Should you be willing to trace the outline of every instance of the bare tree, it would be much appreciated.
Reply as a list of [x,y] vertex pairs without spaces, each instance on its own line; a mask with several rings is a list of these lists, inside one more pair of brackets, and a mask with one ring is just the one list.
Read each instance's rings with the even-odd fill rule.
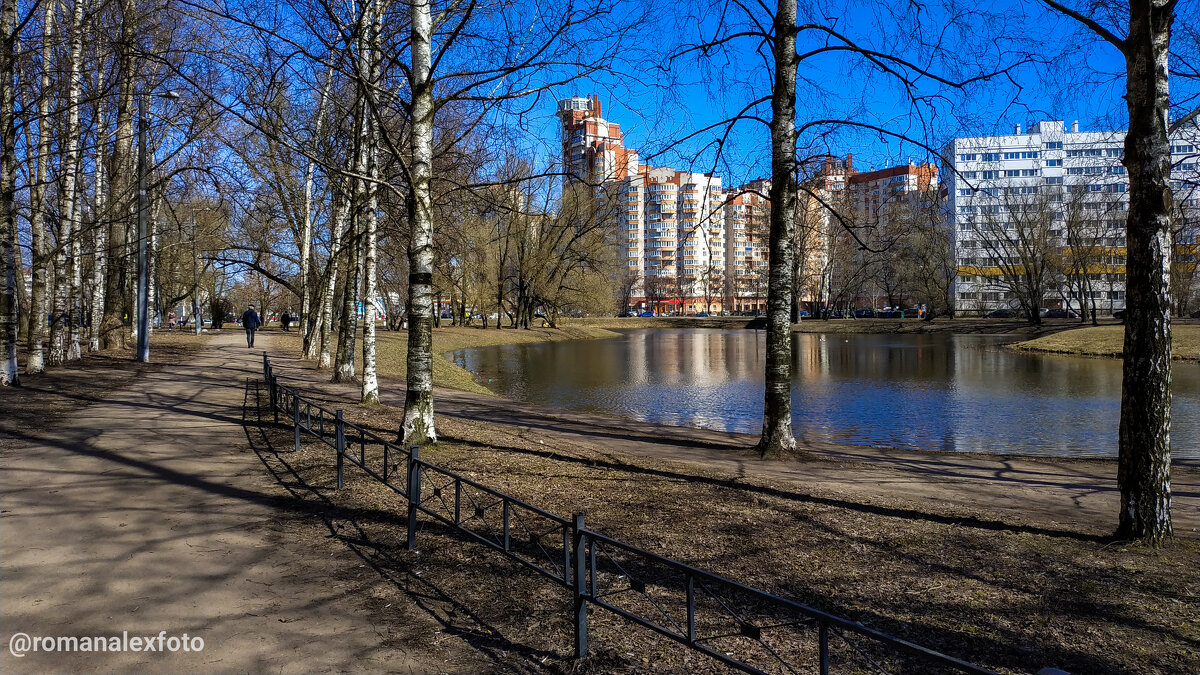
[[0,235],[0,308],[0,387],[20,384],[16,352],[19,322],[18,311],[17,283],[20,260],[18,254],[15,171],[16,157],[15,84],[17,51],[17,0],[0,0],[0,227],[4,228]]
[[[1168,139],[1170,111],[1168,80],[1171,30],[1177,6],[1177,0],[1130,0],[1127,20],[1106,27],[1105,23],[1119,16],[1114,4],[1094,3],[1077,8],[1055,0],[1041,0],[1047,7],[1069,18],[1120,53],[1125,62],[1126,88],[1125,99],[1129,121],[1123,161],[1129,176],[1129,208],[1127,221],[1126,305],[1123,376],[1118,459],[1118,482],[1121,498],[1116,536],[1158,545],[1172,535],[1170,504],[1171,321],[1170,316],[1171,219],[1170,185],[1171,153]],[[1194,110],[1176,118],[1175,127],[1196,117]]]

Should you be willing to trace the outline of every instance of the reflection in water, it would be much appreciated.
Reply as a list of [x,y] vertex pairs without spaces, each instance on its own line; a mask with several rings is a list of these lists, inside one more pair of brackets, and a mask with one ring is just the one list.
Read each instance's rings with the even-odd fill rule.
[[[966,335],[834,335],[799,334],[794,335],[793,411],[796,433],[803,437],[859,444],[1024,454],[1115,456],[1121,376],[1120,361],[1018,353],[998,347],[1011,337]],[[752,433],[761,430],[765,336],[759,331],[692,330],[632,330],[619,338],[477,348],[452,353],[453,360],[494,391],[514,399],[577,410],[609,413],[659,423]],[[1177,367],[1174,372],[1172,423],[1173,455],[1200,458],[1200,374],[1195,367]]]

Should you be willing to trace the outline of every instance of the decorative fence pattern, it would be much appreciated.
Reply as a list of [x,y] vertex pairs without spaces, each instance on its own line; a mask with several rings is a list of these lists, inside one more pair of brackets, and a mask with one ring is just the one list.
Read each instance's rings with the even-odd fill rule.
[[587,529],[583,514],[566,519],[421,459],[419,446],[405,449],[364,428],[344,420],[341,410],[332,411],[301,395],[297,389],[281,385],[265,352],[262,367],[276,424],[282,414],[293,429],[295,449],[299,451],[303,432],[317,438],[335,451],[338,489],[342,488],[347,460],[407,500],[407,548],[415,548],[419,514],[425,515],[545,576],[573,594],[575,656],[582,659],[588,652],[588,606],[611,612],[745,673],[841,673],[965,673],[991,675],[995,673],[876,630],[659,555]]

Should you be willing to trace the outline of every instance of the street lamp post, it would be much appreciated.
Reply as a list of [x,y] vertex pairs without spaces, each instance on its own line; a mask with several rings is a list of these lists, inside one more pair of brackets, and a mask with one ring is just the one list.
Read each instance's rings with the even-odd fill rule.
[[136,359],[141,362],[149,362],[149,326],[148,311],[149,297],[148,241],[149,237],[147,184],[149,168],[147,142],[148,127],[147,102],[151,95],[167,99],[177,99],[180,95],[172,90],[156,94],[144,93],[138,97],[138,155],[137,172],[138,194],[138,267],[136,307],[137,323],[137,346]]

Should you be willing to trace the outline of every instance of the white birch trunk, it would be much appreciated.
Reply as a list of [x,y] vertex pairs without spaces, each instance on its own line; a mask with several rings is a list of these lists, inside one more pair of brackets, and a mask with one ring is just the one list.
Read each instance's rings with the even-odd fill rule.
[[433,218],[431,184],[434,109],[432,72],[432,22],[430,0],[413,0],[411,6],[411,46],[412,64],[410,84],[412,95],[410,216],[412,231],[408,252],[410,270],[408,311],[409,319],[405,410],[400,435],[403,443],[409,445],[436,442],[433,399],[432,354],[433,309],[432,304],[433,249]]
[[[367,163],[370,180],[365,182],[366,198],[363,212],[365,216],[364,235],[364,321],[362,383],[361,400],[365,403],[379,403],[379,391],[376,364],[376,334],[377,308],[375,300],[378,295],[377,266],[377,195],[379,130],[369,109],[364,105],[364,117]],[[369,5],[371,13],[368,36],[365,53],[365,70],[369,75],[368,86],[364,88],[364,97],[375,97],[375,88],[379,82],[381,25],[382,15],[379,0],[375,0]]]
[[1127,231],[1127,312],[1125,322],[1123,378],[1119,431],[1118,484],[1121,498],[1117,536],[1160,546],[1172,535],[1170,472],[1171,360],[1170,273],[1172,254],[1169,123],[1169,46],[1174,3],[1169,0],[1134,0],[1130,4],[1129,36],[1124,44],[1127,67],[1127,103],[1129,121],[1124,160],[1130,180]]
[[38,132],[36,168],[30,192],[31,214],[30,220],[32,253],[31,315],[29,323],[30,328],[27,343],[27,355],[26,372],[31,375],[45,370],[44,345],[47,322],[49,283],[45,225],[45,203],[47,166],[49,161],[51,136],[49,127],[51,82],[50,71],[53,60],[53,31],[56,3],[48,2],[44,14],[40,98],[38,108]]
[[[148,266],[148,319],[147,332],[152,335],[156,325],[161,325],[161,309],[159,305],[159,278],[158,274],[159,254],[159,220],[162,209],[162,199],[153,200],[149,221],[149,244],[147,248]],[[264,305],[263,312],[267,311]]]
[[[307,164],[305,177],[303,206],[304,210],[300,257],[301,293],[300,325],[303,332],[302,339],[303,350],[307,352],[314,337],[313,333],[316,328],[316,323],[310,315],[312,300],[312,290],[310,280],[310,271],[312,255],[313,207],[313,193],[315,162],[310,160]],[[327,103],[333,79],[333,67],[327,70],[319,101],[314,130],[314,139],[321,139]]]
[[[95,105],[96,145],[94,153],[95,178],[93,210],[94,230],[93,269],[91,303],[91,317],[89,329],[89,351],[97,351],[101,350],[101,335],[105,310],[105,287],[108,263],[108,241],[104,215],[106,206],[105,195],[107,181],[104,151],[107,134],[107,119],[104,112],[103,98],[99,98]],[[97,68],[97,90],[102,91],[104,86],[103,68]]]
[[797,0],[779,0],[774,23],[774,45],[775,77],[772,100],[772,118],[770,126],[772,149],[771,219],[769,237],[767,328],[763,430],[758,448],[763,456],[779,456],[793,453],[796,447],[791,421],[791,386],[792,339],[790,319],[792,284],[791,278],[797,190],[795,182],[795,94],[797,70],[796,35]]
[[51,363],[58,364],[80,356],[77,307],[74,301],[79,297],[79,284],[80,272],[77,256],[80,250],[78,239],[81,220],[79,174],[82,168],[82,154],[80,150],[80,98],[82,89],[83,9],[85,3],[81,0],[74,0],[70,29],[69,58],[70,66],[66,106],[67,118],[63,134],[64,153],[62,162],[63,184],[60,193],[60,210],[62,217],[58,247],[59,253],[55,271],[55,307],[51,330]]
[[18,320],[17,272],[20,261],[18,256],[15,193],[16,134],[15,123],[15,101],[16,39],[15,32],[17,5],[16,0],[0,0],[0,92],[0,230],[0,315],[0,386],[13,386],[19,384],[17,356]]
[[332,365],[332,337],[333,305],[337,279],[339,249],[341,248],[342,235],[349,215],[349,200],[345,195],[335,200],[334,221],[331,227],[331,235],[330,256],[327,264],[330,266],[328,277],[322,300],[322,307],[320,333],[321,337],[318,364],[319,369],[329,369]]

